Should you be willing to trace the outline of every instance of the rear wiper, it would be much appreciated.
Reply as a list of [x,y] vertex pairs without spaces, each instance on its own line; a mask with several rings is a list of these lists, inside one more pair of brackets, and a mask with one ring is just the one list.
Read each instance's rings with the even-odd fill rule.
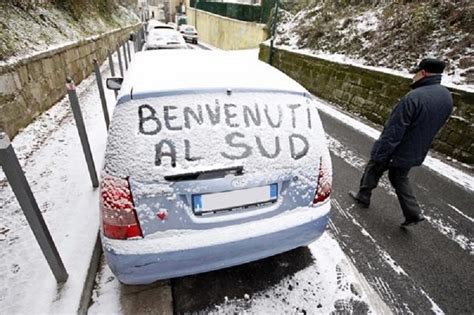
[[165,176],[165,180],[170,181],[179,181],[194,180],[205,175],[206,179],[223,177],[230,173],[239,176],[243,174],[243,166],[235,166],[233,167],[221,168],[209,170],[205,170],[193,172],[177,174]]

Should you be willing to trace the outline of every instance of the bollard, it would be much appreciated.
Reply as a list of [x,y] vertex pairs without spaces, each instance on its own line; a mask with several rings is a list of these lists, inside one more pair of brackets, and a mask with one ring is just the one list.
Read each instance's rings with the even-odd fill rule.
[[139,37],[138,35],[138,51],[141,51],[143,47],[143,43],[145,40],[143,29],[144,28],[140,28],[139,32],[138,33]]
[[80,108],[79,102],[76,91],[76,88],[72,79],[68,78],[66,81],[66,88],[69,98],[74,117],[84,153],[93,187],[95,188],[99,186],[99,183],[90,147],[82,115]]
[[8,137],[4,132],[0,130],[0,163],[14,193],[18,201],[32,231],[42,251],[53,274],[56,279],[57,283],[63,283],[67,281],[68,275],[63,263],[48,229],[29,185]]
[[104,117],[107,130],[108,130],[110,122],[107,106],[102,80],[99,66],[96,59],[93,60],[94,70],[98,86],[103,112]]
[[[112,56],[109,50],[107,51],[108,53],[108,57],[109,65],[111,73],[111,76],[114,77],[115,75],[114,63],[113,62]],[[114,89],[115,98],[117,98],[118,92],[115,90]]]
[[124,75],[123,67],[122,63],[122,59],[120,50],[120,46],[117,46],[117,51],[119,67],[121,77],[125,76]]
[[137,34],[137,51],[142,51],[141,45],[142,39],[142,33],[141,29],[140,29]]
[[127,49],[128,54],[129,62],[131,62],[131,54],[129,41],[127,39],[126,43]]
[[128,70],[128,62],[126,50],[126,46],[124,42],[122,45],[123,53],[123,57],[125,64],[125,70]]

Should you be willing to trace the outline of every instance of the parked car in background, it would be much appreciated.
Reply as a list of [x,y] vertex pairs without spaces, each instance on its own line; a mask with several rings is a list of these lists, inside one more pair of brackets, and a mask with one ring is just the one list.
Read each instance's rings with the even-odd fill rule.
[[195,44],[198,44],[198,34],[196,30],[193,25],[184,24],[179,27],[180,34],[181,33],[186,41],[189,41]]
[[175,28],[171,25],[165,23],[152,19],[148,21],[146,32],[147,30],[147,35],[151,30],[156,29],[171,29],[175,30]]
[[149,33],[146,41],[144,47],[143,45],[143,50],[170,49],[189,49],[183,37],[180,33],[175,30],[171,29],[152,29]]
[[281,253],[311,243],[324,232],[329,219],[332,174],[330,157],[323,128],[312,96],[299,83],[262,61],[245,59],[232,52],[195,50],[181,51],[138,52],[124,78],[107,78],[107,87],[120,90],[110,126],[100,186],[101,238],[107,263],[120,281],[127,284],[146,284],[158,280],[205,272],[245,263]]

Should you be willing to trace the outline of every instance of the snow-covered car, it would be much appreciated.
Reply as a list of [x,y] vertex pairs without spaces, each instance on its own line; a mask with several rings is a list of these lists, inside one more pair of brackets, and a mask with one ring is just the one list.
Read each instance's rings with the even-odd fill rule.
[[163,51],[138,52],[124,78],[107,78],[107,87],[120,90],[109,130],[100,188],[101,238],[107,262],[118,279],[124,284],[145,284],[158,280],[205,272],[254,261],[310,244],[322,234],[329,220],[332,174],[330,157],[322,125],[312,96],[299,84],[278,70],[258,60],[251,60],[233,52],[194,50]]
[[170,49],[189,49],[182,35],[178,31],[171,29],[152,29],[149,33],[146,41],[144,47],[143,45],[143,50]]
[[171,29],[176,30],[173,26],[156,20],[152,19],[148,21],[147,26],[147,30],[146,28],[147,34],[152,30],[155,29]]
[[189,41],[195,44],[198,44],[198,34],[194,26],[186,24],[184,24],[179,27],[180,34],[181,33],[186,41]]

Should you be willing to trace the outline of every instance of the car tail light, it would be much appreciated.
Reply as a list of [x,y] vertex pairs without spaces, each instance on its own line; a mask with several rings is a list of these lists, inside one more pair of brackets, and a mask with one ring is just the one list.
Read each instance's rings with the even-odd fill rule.
[[142,232],[137,219],[136,213],[133,206],[132,197],[128,182],[127,180],[110,176],[106,176],[102,178],[101,187],[101,199],[100,204],[102,219],[103,232],[105,236],[114,239],[126,239],[138,237],[142,237]]
[[317,203],[325,201],[330,195],[332,186],[332,177],[329,160],[329,157],[325,158],[321,156],[320,164],[318,180],[316,191],[313,202],[313,205],[317,204]]

